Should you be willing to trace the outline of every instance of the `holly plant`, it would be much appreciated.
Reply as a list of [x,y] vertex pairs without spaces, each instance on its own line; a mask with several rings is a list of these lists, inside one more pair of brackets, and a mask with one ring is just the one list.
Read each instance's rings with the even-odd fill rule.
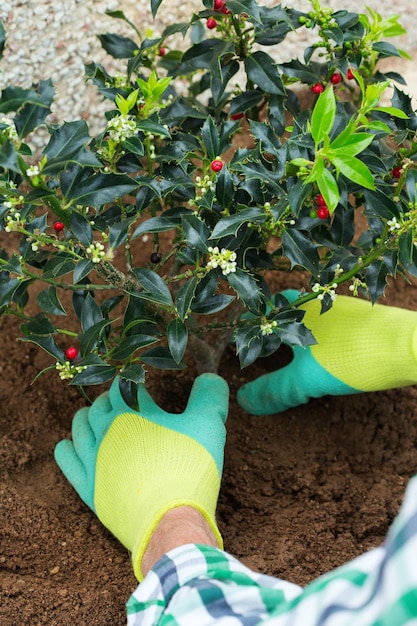
[[[226,346],[234,345],[242,368],[276,351],[282,344],[307,346],[316,340],[304,325],[301,304],[318,297],[324,314],[336,299],[338,287],[346,282],[353,298],[359,295],[375,302],[383,295],[389,275],[417,276],[417,117],[400,75],[379,68],[381,58],[407,56],[386,40],[405,33],[396,16],[385,18],[370,8],[363,14],[325,8],[314,0],[308,13],[278,5],[268,8],[253,0],[203,0],[200,10],[186,22],[169,25],[160,36],[145,35],[119,10],[107,14],[132,26],[132,38],[112,33],[98,35],[106,53],[125,62],[125,72],[113,75],[97,62],[86,65],[86,76],[109,103],[100,133],[93,137],[84,119],[52,125],[48,120],[55,89],[49,77],[28,89],[11,85],[3,90],[0,101],[0,214],[2,249],[0,253],[0,313],[19,316],[23,340],[35,343],[51,355],[51,366],[62,379],[81,388],[110,381],[118,374],[123,395],[133,405],[136,385],[145,380],[146,367],[179,370],[195,359],[198,371],[216,371]],[[275,49],[286,49],[287,34],[308,29],[311,43],[300,57],[276,63]],[[269,287],[288,272],[300,272],[300,297],[292,303]],[[49,136],[41,153],[31,152],[30,135],[41,125]],[[189,43],[179,50],[170,43],[180,35]],[[153,16],[163,7],[163,0],[151,0]],[[0,54],[7,43],[2,28]]]

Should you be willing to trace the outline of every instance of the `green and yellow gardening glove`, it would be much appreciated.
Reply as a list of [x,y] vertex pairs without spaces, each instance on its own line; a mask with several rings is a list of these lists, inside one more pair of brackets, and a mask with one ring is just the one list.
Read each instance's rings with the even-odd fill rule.
[[[335,396],[402,387],[417,384],[417,312],[379,304],[372,305],[371,302],[347,296],[338,296],[331,309],[322,315],[320,300],[309,301],[299,308],[306,311],[303,322],[315,337],[317,344],[306,347],[294,346],[293,359],[290,364],[277,371],[264,375],[240,388],[237,394],[237,402],[248,412],[255,415],[267,415],[280,412],[307,402],[312,398],[318,398],[327,395]],[[291,302],[301,295],[295,290],[287,290],[282,293]]]
[[138,580],[142,580],[141,562],[152,534],[165,513],[174,508],[185,505],[193,507],[205,517],[222,548],[222,539],[215,521],[215,513],[222,475],[229,393],[227,384],[221,377],[214,374],[204,374],[195,379],[186,409],[182,414],[170,414],[159,408],[142,384],[138,391],[139,412],[134,411],[124,401],[120,393],[118,379],[114,381],[109,391],[98,397],[90,407],[79,410],[74,417],[72,427],[72,441],[62,439],[55,448],[56,462],[82,499],[96,514],[100,520],[132,554],[133,569]]

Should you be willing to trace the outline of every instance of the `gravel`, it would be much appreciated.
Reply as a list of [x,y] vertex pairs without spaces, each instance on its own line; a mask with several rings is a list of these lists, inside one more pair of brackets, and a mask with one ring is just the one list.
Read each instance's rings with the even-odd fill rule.
[[[129,25],[106,15],[106,10],[123,10],[127,17],[138,26],[143,35],[149,27],[155,33],[160,33],[170,23],[187,20],[192,10],[199,11],[205,7],[197,0],[192,0],[182,5],[172,0],[165,0],[154,24],[152,19],[149,0],[53,0],[0,0],[0,18],[5,25],[7,36],[6,48],[0,66],[0,89],[12,84],[26,87],[39,80],[51,77],[56,85],[57,95],[51,118],[53,122],[83,118],[87,120],[93,133],[100,129],[100,119],[107,105],[103,102],[93,86],[85,82],[84,65],[92,61],[103,64],[108,71],[121,70],[124,66],[124,61],[118,62],[112,59],[102,50],[97,34],[108,32],[115,32],[131,37],[135,36]],[[325,0],[322,5],[337,8],[343,7],[358,12],[363,12],[368,4],[384,16],[394,13],[400,14],[402,24],[408,29],[407,34],[391,42],[413,55],[417,33],[417,3],[413,0],[348,0],[342,4],[339,0]],[[283,51],[286,59],[301,53],[307,42],[306,35],[297,32],[286,41],[285,48],[278,46],[276,52],[269,50],[277,60],[282,60],[278,54]],[[310,2],[290,0],[285,5],[309,10]],[[412,74],[415,64],[410,63],[407,71]]]

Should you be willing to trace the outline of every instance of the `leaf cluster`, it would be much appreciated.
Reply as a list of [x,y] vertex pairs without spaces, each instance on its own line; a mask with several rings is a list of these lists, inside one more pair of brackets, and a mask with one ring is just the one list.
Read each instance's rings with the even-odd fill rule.
[[[374,302],[383,295],[388,276],[417,275],[417,218],[416,115],[409,96],[398,87],[404,80],[392,72],[381,73],[377,62],[384,57],[405,55],[384,39],[404,32],[395,15],[385,20],[370,8],[367,15],[324,8],[315,0],[308,14],[280,5],[267,9],[255,0],[226,0],[223,10],[214,10],[211,0],[203,0],[201,11],[184,23],[169,25],[159,37],[143,36],[120,10],[108,14],[131,24],[133,39],[112,33],[99,35],[103,48],[115,58],[126,60],[126,74],[113,76],[97,63],[86,65],[86,76],[114,106],[106,115],[104,131],[93,138],[84,119],[56,125],[47,122],[55,90],[49,78],[28,89],[9,85],[0,96],[0,216],[4,248],[0,254],[0,313],[19,315],[23,337],[47,351],[77,386],[100,384],[120,375],[127,399],[133,403],[135,385],[144,380],[146,366],[178,370],[193,355],[201,371],[216,368],[225,346],[234,343],[242,368],[276,351],[281,344],[307,345],[315,339],[302,323],[302,303],[321,295],[323,313],[331,307],[337,287],[346,281],[355,295],[360,292]],[[274,47],[285,46],[286,35],[302,28],[316,33],[316,43],[305,50],[302,59],[274,62]],[[307,278],[297,301],[291,303],[271,291],[271,277],[300,269]],[[41,125],[50,137],[41,155],[32,154],[28,136]],[[190,36],[191,43],[187,50],[170,49],[170,38],[177,33]],[[44,284],[36,297],[38,313],[31,317],[26,310],[34,282]],[[66,363],[65,347],[75,341],[80,354],[75,363]],[[61,321],[69,315],[79,330],[64,329]],[[390,104],[380,104],[395,79]],[[154,16],[161,8],[163,0],[151,0]],[[0,54],[7,43],[4,29],[0,29]],[[217,20],[216,30],[205,28],[209,17]],[[145,240],[151,241],[147,259],[141,252]]]

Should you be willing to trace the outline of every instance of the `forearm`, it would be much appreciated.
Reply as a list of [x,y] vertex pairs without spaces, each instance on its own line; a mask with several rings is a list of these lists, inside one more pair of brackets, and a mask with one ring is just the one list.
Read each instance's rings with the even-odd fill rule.
[[190,544],[199,544],[218,547],[217,541],[209,525],[202,515],[196,510],[188,506],[182,506],[168,511],[161,520],[153,534],[144,555],[141,568],[144,577],[163,555],[172,550],[183,545]]
[[170,621],[180,626],[214,626],[219,622],[232,621],[243,626],[250,615],[251,623],[264,626],[321,626],[328,623],[344,625],[372,626],[378,624],[407,626],[416,621],[417,571],[415,556],[417,549],[417,476],[410,481],[402,508],[391,528],[383,546],[367,552],[352,561],[314,581],[304,589],[285,581],[253,572],[228,554],[207,545],[186,545],[172,551],[157,562],[128,602],[128,626],[152,626]]

